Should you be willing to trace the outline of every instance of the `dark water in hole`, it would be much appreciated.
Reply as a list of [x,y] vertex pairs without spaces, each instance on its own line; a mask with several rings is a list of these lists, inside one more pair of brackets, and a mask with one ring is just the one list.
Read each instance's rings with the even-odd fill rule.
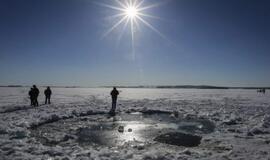
[[196,136],[210,133],[214,131],[215,125],[207,119],[193,118],[183,119],[174,117],[167,113],[150,113],[145,114],[137,112],[135,113],[125,114],[121,114],[114,117],[105,117],[108,115],[97,115],[60,121],[53,123],[43,125],[32,130],[32,134],[45,145],[66,145],[70,143],[78,143],[84,146],[119,146],[129,142],[129,143],[136,142],[152,142],[156,141],[161,143],[165,143],[173,145],[192,147],[200,144],[201,136]]

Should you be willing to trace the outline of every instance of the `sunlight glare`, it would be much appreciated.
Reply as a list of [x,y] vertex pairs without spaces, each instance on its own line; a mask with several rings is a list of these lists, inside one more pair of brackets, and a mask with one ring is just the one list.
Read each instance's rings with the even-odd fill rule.
[[[118,11],[119,13],[115,15],[109,16],[112,18],[116,18],[118,19],[114,25],[106,31],[102,37],[106,37],[108,35],[118,27],[123,24],[123,30],[127,29],[125,28],[130,28],[130,30],[132,50],[133,60],[135,57],[135,38],[136,32],[139,28],[139,24],[143,24],[163,38],[166,39],[166,37],[157,29],[149,23],[146,19],[147,18],[151,18],[158,19],[160,18],[144,13],[144,11],[156,7],[160,5],[160,3],[156,3],[151,5],[144,5],[145,0],[115,0],[115,2],[119,5],[112,5],[101,3],[96,3],[98,4],[104,7],[105,7]],[[122,36],[123,31],[119,36],[119,37],[123,37]],[[127,26],[129,25],[130,27]]]
[[136,7],[132,6],[129,7],[125,9],[125,14],[130,18],[135,18],[138,14],[138,9]]

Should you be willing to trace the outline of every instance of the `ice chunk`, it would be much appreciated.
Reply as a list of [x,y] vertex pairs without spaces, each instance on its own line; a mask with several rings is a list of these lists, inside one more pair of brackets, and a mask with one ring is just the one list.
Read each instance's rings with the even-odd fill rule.
[[124,132],[124,126],[119,126],[118,128],[118,132],[122,132],[120,133]]
[[156,137],[154,140],[159,142],[168,144],[180,146],[193,147],[198,146],[200,144],[202,137],[200,136],[189,134],[178,132],[172,132],[164,134],[163,134]]

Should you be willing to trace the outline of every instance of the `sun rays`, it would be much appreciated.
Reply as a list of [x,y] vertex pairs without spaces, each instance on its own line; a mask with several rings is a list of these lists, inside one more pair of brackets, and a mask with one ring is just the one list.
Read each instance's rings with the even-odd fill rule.
[[125,15],[129,17],[131,19],[136,18],[139,14],[139,13],[138,9],[134,6],[130,6],[126,8],[125,11]]
[[[144,13],[146,11],[154,7],[156,7],[160,5],[159,3],[148,5],[149,6],[144,5],[144,0],[114,0],[115,4],[113,5],[108,4],[104,3],[98,3],[98,5],[117,11],[118,13],[108,17],[113,19],[116,18],[118,19],[115,24],[114,24],[104,33],[103,38],[107,36],[117,28],[121,26],[122,28],[123,26],[124,30],[128,29],[131,36],[132,51],[134,55],[134,51],[135,31],[139,28],[139,24],[143,24],[144,25],[156,33],[163,38],[165,38],[165,37],[160,31],[147,21],[147,18],[152,18],[157,19],[158,17]],[[122,34],[119,34],[120,38],[119,39],[121,38]]]

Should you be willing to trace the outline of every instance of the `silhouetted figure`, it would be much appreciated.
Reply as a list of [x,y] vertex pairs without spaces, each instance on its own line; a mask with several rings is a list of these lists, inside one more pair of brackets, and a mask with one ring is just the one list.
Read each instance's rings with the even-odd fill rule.
[[266,90],[265,88],[261,88],[263,89],[258,89],[257,92],[265,94]]
[[112,102],[112,107],[110,113],[111,115],[115,115],[116,106],[117,100],[117,98],[119,94],[118,90],[116,88],[115,86],[111,92]]
[[34,104],[34,97],[33,88],[31,88],[29,92],[28,93],[29,97],[30,95],[30,101],[31,101],[30,105],[33,106]]
[[48,86],[46,90],[44,91],[45,97],[45,103],[46,105],[48,101],[48,104],[50,104],[50,100],[52,92],[49,86]]
[[38,106],[40,104],[38,102],[39,90],[36,86],[37,85],[33,85],[33,104],[34,106]]

